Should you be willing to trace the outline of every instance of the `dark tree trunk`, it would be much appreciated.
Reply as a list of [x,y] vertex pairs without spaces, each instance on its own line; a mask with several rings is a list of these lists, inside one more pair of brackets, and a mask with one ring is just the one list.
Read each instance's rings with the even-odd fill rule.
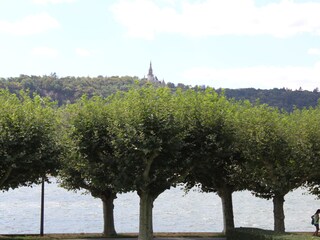
[[146,192],[141,192],[139,193],[140,201],[140,207],[139,228],[139,235],[138,239],[141,240],[152,240],[153,238],[153,227],[152,214],[154,198],[149,192],[145,191]]
[[226,187],[224,188],[219,189],[218,194],[221,199],[222,203],[223,217],[223,223],[224,227],[223,231],[226,235],[228,232],[228,231],[234,229],[234,223],[233,206],[232,195],[233,191],[230,188]]
[[6,181],[9,177],[13,169],[13,168],[11,165],[6,171],[4,175],[0,177],[0,188],[1,190],[3,186]]
[[281,232],[281,233],[285,232],[285,227],[284,218],[285,220],[284,211],[284,195],[282,194],[277,194],[273,197],[274,217],[274,231],[277,232]]
[[109,237],[116,236],[117,234],[115,230],[114,221],[114,204],[113,204],[115,197],[116,199],[116,194],[110,193],[112,194],[107,194],[100,199],[102,199],[103,207],[104,226],[103,231],[103,235],[107,237]]

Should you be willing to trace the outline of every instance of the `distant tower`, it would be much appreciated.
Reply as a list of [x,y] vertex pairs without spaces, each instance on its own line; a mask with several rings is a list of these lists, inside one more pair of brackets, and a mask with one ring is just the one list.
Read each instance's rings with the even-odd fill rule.
[[148,81],[152,82],[156,82],[157,80],[157,79],[153,74],[152,64],[150,60],[150,65],[147,77]]
[[157,83],[159,86],[159,84],[164,86],[166,85],[164,80],[160,81],[158,80],[157,76],[154,76],[152,66],[151,60],[150,63],[148,74],[147,77],[148,82]]

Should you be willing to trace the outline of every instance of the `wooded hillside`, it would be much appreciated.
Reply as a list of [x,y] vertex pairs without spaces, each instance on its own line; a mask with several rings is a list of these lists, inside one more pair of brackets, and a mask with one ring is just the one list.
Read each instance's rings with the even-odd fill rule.
[[[20,77],[0,78],[0,88],[8,89],[12,92],[16,93],[22,90],[29,90],[31,94],[37,93],[41,96],[47,96],[61,105],[68,103],[72,103],[77,99],[84,94],[91,96],[96,95],[106,97],[119,90],[126,91],[135,85],[142,86],[147,83],[147,79],[141,79],[135,76],[120,76],[75,77],[71,76],[59,78],[55,73],[49,75],[37,76],[20,75]],[[243,89],[224,89],[225,95],[229,98],[233,98],[237,100],[241,100],[246,99],[252,102],[259,100],[260,103],[265,103],[291,112],[295,105],[298,108],[316,106],[320,97],[320,92],[316,89],[313,91],[300,90],[280,89],[275,88],[268,90],[249,88]],[[170,82],[165,85],[174,90],[178,88],[186,89],[193,88],[197,88],[199,86],[193,87],[180,83],[176,85]],[[217,93],[221,93],[223,89],[216,89]]]

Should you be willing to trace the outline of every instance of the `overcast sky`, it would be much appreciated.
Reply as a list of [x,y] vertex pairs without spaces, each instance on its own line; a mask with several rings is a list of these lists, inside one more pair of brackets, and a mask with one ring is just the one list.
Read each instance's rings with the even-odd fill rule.
[[0,77],[15,77],[21,74],[34,75],[48,75],[54,72],[60,77],[69,76],[137,76],[141,78],[147,75],[150,61],[152,61],[154,73],[159,80],[190,85],[205,85],[217,88],[246,88],[250,87],[263,89],[282,88],[312,90],[320,86],[320,1],[302,0],[0,0]]

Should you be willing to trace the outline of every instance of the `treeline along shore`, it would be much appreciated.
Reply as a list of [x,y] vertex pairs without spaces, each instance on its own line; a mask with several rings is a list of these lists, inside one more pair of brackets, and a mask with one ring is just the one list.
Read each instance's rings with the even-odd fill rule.
[[[24,76],[1,80],[2,88],[0,96],[0,187],[3,191],[41,182],[50,176],[55,176],[60,180],[63,187],[70,190],[85,189],[93,196],[102,200],[104,216],[104,236],[115,236],[113,212],[113,203],[118,193],[136,191],[140,199],[139,240],[151,240],[153,236],[152,207],[157,197],[167,189],[178,184],[184,184],[186,190],[198,185],[205,192],[215,192],[220,197],[223,210],[224,233],[228,235],[234,230],[234,220],[232,194],[237,191],[248,190],[258,197],[272,199],[274,208],[274,232],[285,233],[284,198],[290,191],[303,186],[307,187],[310,193],[319,196],[319,171],[316,171],[320,159],[320,107],[314,103],[300,108],[292,106],[288,109],[269,105],[256,100],[252,101],[227,96],[228,92],[204,87],[173,86],[169,84],[151,84],[144,80],[126,77],[127,84],[121,85],[118,77],[111,81],[119,85],[111,88],[124,91],[107,91],[103,82],[111,79],[106,77],[88,78],[74,78],[68,82],[69,88],[64,84],[67,82],[53,74],[44,77]],[[318,91],[308,92],[299,89],[298,93],[317,95]],[[68,95],[66,89],[77,89]],[[283,89],[278,91],[292,91]]]

